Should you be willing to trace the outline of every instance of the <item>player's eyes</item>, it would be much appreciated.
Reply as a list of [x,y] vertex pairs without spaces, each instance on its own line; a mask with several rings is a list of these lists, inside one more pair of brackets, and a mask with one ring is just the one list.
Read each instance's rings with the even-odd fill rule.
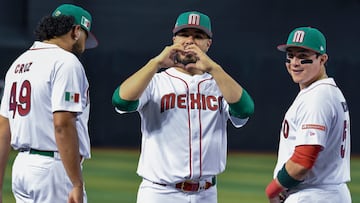
[[292,59],[295,57],[299,59],[307,59],[311,57],[311,55],[305,54],[297,54],[296,56],[293,54],[287,54],[287,58]]
[[195,39],[206,39],[207,37],[207,35],[200,33],[195,34],[183,32],[179,32],[178,34],[177,32],[177,36],[186,38],[191,36]]
[[291,58],[290,59],[294,58],[294,55],[292,54],[287,54],[287,58]]
[[206,39],[207,38],[206,35],[200,34],[196,35],[195,34],[194,38],[199,39]]
[[189,34],[182,32],[181,32],[177,34],[177,36],[184,37],[188,37],[189,35]]

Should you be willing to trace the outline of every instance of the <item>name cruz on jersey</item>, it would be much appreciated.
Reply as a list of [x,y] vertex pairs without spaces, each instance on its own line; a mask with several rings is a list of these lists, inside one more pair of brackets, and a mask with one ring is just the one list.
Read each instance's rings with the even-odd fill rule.
[[30,63],[26,63],[18,64],[16,66],[14,74],[15,72],[15,74],[20,73],[24,73],[30,71],[30,66],[31,66],[33,62],[28,62]]
[[161,101],[161,106],[160,110],[162,114],[166,110],[172,109],[176,107],[182,109],[186,109],[188,103],[190,109],[198,109],[216,111],[219,109],[222,110],[222,96],[205,95],[198,93],[190,93],[188,97],[187,98],[187,94],[183,94],[177,95],[175,93],[172,93],[162,96]]

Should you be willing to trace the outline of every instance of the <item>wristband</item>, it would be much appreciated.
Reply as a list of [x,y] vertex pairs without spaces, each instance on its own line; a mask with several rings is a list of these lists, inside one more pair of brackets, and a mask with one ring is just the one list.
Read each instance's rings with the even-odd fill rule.
[[278,172],[277,177],[278,180],[280,184],[284,187],[289,189],[296,186],[302,182],[302,181],[297,180],[290,176],[287,171],[284,164],[281,170]]

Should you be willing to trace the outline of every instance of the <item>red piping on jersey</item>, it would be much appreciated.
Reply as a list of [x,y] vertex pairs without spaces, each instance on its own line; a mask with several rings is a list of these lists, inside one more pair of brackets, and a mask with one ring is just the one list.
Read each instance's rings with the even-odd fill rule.
[[172,75],[167,71],[163,71],[171,77],[173,77],[180,80],[185,83],[187,90],[186,89],[187,98],[186,96],[187,102],[188,120],[188,126],[189,132],[188,136],[189,140],[189,161],[189,172],[190,170],[189,176],[192,177],[192,154],[191,133],[191,129],[190,112],[189,95],[189,87],[186,81],[179,77]]
[[[198,109],[199,117],[199,124],[200,134],[199,139],[200,155],[199,153],[200,159],[200,177],[198,178],[201,178],[202,174],[202,130],[201,113],[201,108]],[[211,78],[213,77],[206,79],[205,79],[199,82],[198,85],[198,93],[200,96],[200,87],[201,83],[205,82],[205,81],[213,79]]]

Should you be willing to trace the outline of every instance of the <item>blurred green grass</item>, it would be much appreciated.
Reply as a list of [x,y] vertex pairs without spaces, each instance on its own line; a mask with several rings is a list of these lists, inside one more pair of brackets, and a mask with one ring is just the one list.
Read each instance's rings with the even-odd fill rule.
[[[136,198],[137,190],[141,180],[136,174],[136,170],[139,154],[139,150],[117,149],[92,149],[92,159],[85,161],[83,171],[89,203],[100,203],[104,202],[111,203],[136,203]],[[217,186],[218,188],[218,203],[237,203],[241,202],[248,203],[263,203],[267,202],[264,192],[266,185],[272,178],[272,172],[275,164],[276,154],[234,152],[230,152],[228,156],[228,161],[226,171],[218,176]],[[353,156],[351,162],[351,170],[352,181],[348,184],[352,195],[353,202],[360,202],[360,157]],[[13,151],[8,162],[8,167],[6,171],[3,194],[3,203],[11,203],[15,202],[11,192],[11,165],[16,154],[17,153]]]

